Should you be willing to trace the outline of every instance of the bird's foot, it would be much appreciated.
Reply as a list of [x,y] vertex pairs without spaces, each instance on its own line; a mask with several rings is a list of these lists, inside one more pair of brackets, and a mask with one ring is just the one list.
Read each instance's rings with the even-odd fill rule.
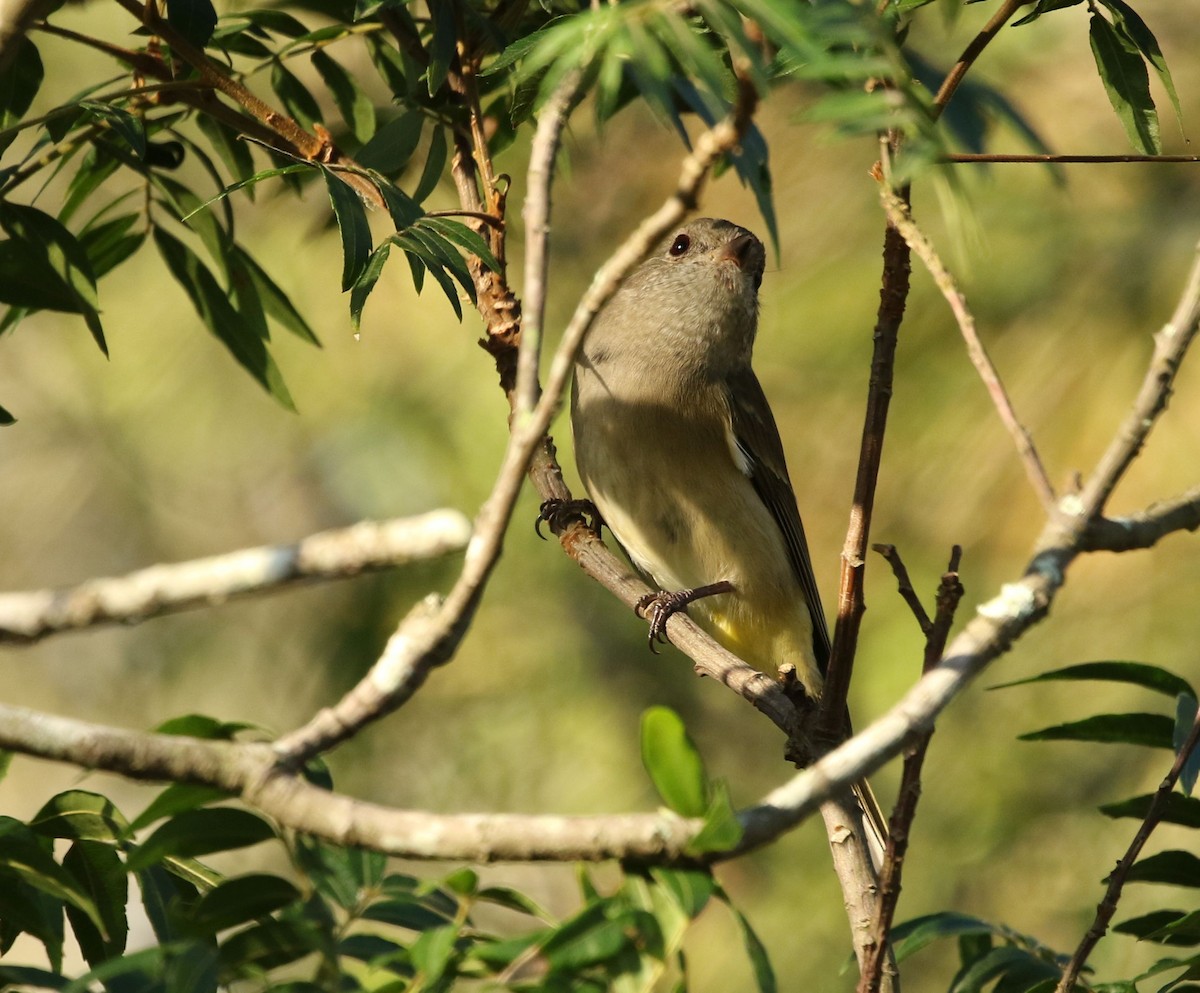
[[658,654],[656,643],[666,643],[666,625],[671,616],[684,609],[691,603],[703,598],[734,591],[733,583],[723,580],[712,584],[673,592],[663,591],[646,594],[638,600],[634,607],[634,613],[649,621],[648,646],[653,653]]
[[539,514],[535,522],[535,531],[541,539],[546,537],[541,531],[541,524],[546,523],[554,534],[559,534],[574,522],[579,522],[598,536],[604,521],[594,503],[586,499],[550,499],[543,502],[539,509]]

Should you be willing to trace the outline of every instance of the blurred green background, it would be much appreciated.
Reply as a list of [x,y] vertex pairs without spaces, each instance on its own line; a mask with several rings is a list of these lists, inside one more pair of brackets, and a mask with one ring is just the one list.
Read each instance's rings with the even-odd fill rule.
[[[435,287],[418,299],[403,264],[394,260],[367,306],[361,340],[352,338],[325,191],[313,187],[301,204],[262,185],[255,203],[236,197],[240,235],[320,332],[322,351],[277,334],[274,349],[300,411],[291,415],[273,403],[206,332],[149,247],[100,284],[111,357],[106,363],[78,319],[38,314],[3,342],[0,401],[21,419],[0,436],[0,587],[13,590],[70,585],[86,578],[258,544],[291,541],[319,529],[449,505],[473,515],[488,490],[506,439],[505,407],[473,313],[459,326]],[[677,651],[648,654],[643,625],[532,530],[538,500],[527,488],[474,629],[457,657],[408,706],[331,756],[341,790],[405,808],[596,813],[654,809],[656,799],[638,760],[638,714],[653,703],[680,709],[715,775],[729,780],[736,803],[748,804],[789,775],[778,732],[732,693],[697,678]],[[987,686],[1081,660],[1137,658],[1200,680],[1197,539],[1175,535],[1150,552],[1080,560],[1052,614],[947,712],[932,743],[899,918],[950,908],[998,920],[1069,951],[1079,938],[1134,825],[1102,819],[1093,807],[1155,786],[1170,763],[1166,752],[1016,741],[1018,733],[1103,710],[1163,709],[1161,699],[1093,685],[989,691]],[[957,166],[960,193],[948,212],[928,180],[917,184],[914,209],[962,281],[987,344],[1057,483],[1094,464],[1141,380],[1153,332],[1170,316],[1200,231],[1200,166],[1065,166],[1062,185],[1041,166]],[[456,559],[384,575],[301,589],[149,622],[4,648],[7,701],[135,729],[190,711],[287,731],[354,684],[414,600],[453,581]],[[795,89],[769,100],[757,121],[770,144],[782,244],[765,278],[757,368],[778,418],[827,605],[832,603],[857,454],[880,272],[881,224],[871,139],[844,140],[800,121],[807,97]],[[903,331],[873,538],[899,545],[919,590],[929,599],[953,542],[964,546],[962,620],[1023,568],[1041,512],[940,298],[919,268]],[[657,121],[630,111],[597,136],[585,111],[571,125],[555,203],[549,328],[561,328],[598,262],[674,185],[680,146]],[[817,821],[717,873],[767,943],[784,989],[848,990],[846,920]],[[1092,65],[1083,6],[1002,34],[976,70],[1012,98],[1055,151],[1099,154],[1129,150]],[[919,673],[921,639],[885,565],[872,559],[852,710],[860,727],[889,706]],[[1111,508],[1125,513],[1195,484],[1200,460],[1200,370],[1192,359],[1162,423]],[[136,812],[149,788],[20,758],[0,787],[0,812],[27,817],[56,790],[79,783]],[[1189,133],[1200,126],[1200,29],[1194,5],[1158,0],[1137,4],[1173,67]],[[709,909],[687,942],[696,992],[748,988],[751,973],[727,915]],[[980,3],[953,17],[925,11],[911,39],[923,56],[945,68],[993,10]],[[576,905],[571,867],[497,866],[486,871],[566,914]],[[51,81],[43,98],[65,98],[98,73],[99,60],[56,39],[38,37]],[[729,175],[709,186],[702,210],[765,232],[751,196]],[[1119,936],[1103,942],[1093,960],[1102,979],[1128,975],[1157,955]],[[523,144],[498,161],[514,178],[509,210],[512,280],[520,293]],[[947,947],[909,963],[909,989],[943,986],[954,968]],[[93,5],[72,16],[119,39],[132,26],[121,11]],[[1162,887],[1133,887],[1117,919],[1170,903]],[[1166,151],[1188,151],[1157,83]],[[575,479],[565,416],[553,430],[570,481]],[[876,778],[886,805],[896,785],[895,763]],[[1024,151],[1013,134],[999,133],[994,149]],[[1166,827],[1152,844],[1184,843]],[[281,861],[280,853],[253,851],[245,859]],[[58,183],[37,201],[53,210]],[[455,206],[447,186],[433,205]]]

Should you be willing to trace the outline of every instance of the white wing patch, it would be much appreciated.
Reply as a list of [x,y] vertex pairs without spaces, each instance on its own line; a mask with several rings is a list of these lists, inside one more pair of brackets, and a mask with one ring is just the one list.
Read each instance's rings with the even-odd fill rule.
[[735,436],[730,423],[725,426],[725,438],[734,462],[740,472],[748,478],[752,476],[753,468],[753,460],[752,453],[744,447],[740,440]]

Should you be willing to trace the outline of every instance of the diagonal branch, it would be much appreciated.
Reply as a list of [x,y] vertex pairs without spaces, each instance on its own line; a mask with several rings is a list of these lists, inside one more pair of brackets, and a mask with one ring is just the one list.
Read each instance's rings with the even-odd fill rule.
[[1200,528],[1200,487],[1196,487],[1171,500],[1157,503],[1140,513],[1120,518],[1096,518],[1089,526],[1083,538],[1083,549],[1089,551],[1103,550],[1117,552],[1150,548],[1166,535],[1180,531],[1194,532]]
[[50,635],[113,623],[133,624],[160,615],[222,603],[231,598],[271,591],[298,582],[344,578],[461,551],[470,536],[470,523],[458,511],[442,510],[415,517],[376,522],[363,521],[349,527],[317,533],[289,545],[263,546],[185,562],[152,566],[123,576],[91,579],[72,588],[0,594],[0,642],[33,642]]
[[1030,434],[1020,422],[995,366],[988,355],[978,334],[973,316],[962,293],[931,244],[912,219],[910,207],[905,202],[885,188],[882,195],[883,205],[890,223],[900,232],[913,252],[920,257],[951,309],[967,346],[968,355],[984,383],[1003,424],[1014,441],[1027,475],[1047,514],[1052,515],[1057,512],[1057,498]]

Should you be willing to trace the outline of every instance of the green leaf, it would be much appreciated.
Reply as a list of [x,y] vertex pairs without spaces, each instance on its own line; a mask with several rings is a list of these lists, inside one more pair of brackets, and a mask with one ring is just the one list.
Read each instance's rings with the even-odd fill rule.
[[686,817],[700,817],[706,813],[711,797],[711,790],[703,762],[680,717],[667,707],[651,707],[643,713],[641,725],[641,748],[643,764],[663,801],[669,808]]
[[1124,714],[1105,714],[1020,735],[1018,740],[1033,741],[1062,740],[1133,744],[1172,749],[1174,722],[1164,715],[1145,713],[1128,713]]
[[94,276],[99,279],[123,262],[138,250],[145,240],[146,230],[140,230],[130,233],[130,228],[141,219],[137,214],[125,214],[88,228],[81,233],[78,240],[88,255]]
[[298,78],[277,61],[272,68],[271,83],[272,87],[289,114],[306,129],[311,130],[313,124],[321,121],[322,115],[320,108],[313,96]]
[[454,954],[459,928],[454,924],[424,930],[408,951],[412,964],[419,972],[421,981],[415,985],[424,988],[434,987],[444,976]]
[[455,55],[458,40],[455,16],[455,0],[445,0],[445,2],[430,4],[429,9],[433,34],[427,47],[429,62],[426,72],[426,79],[429,96],[434,96],[446,79],[451,62]]
[[490,903],[546,921],[550,920],[550,914],[530,897],[520,891],[504,886],[491,886],[482,888],[476,895],[477,901]]
[[321,344],[315,332],[286,294],[270,277],[251,255],[235,245],[240,263],[244,266],[254,283],[265,311],[274,320],[297,337],[320,348]]
[[114,844],[131,837],[130,825],[124,816],[108,798],[96,793],[79,790],[70,790],[57,795],[47,802],[29,822],[29,827],[36,832],[49,837],[85,840]]
[[1001,982],[996,987],[998,991],[1007,979],[1015,982],[1015,988],[1029,990],[1038,982],[1048,979],[1057,979],[1061,974],[1061,968],[1053,963],[1038,957],[1023,948],[1010,945],[1005,945],[993,949],[975,961],[956,976],[951,988],[952,993],[974,993],[999,977]]
[[[254,164],[252,152],[248,143],[240,139],[238,133],[228,126],[204,114],[200,114],[195,117],[197,125],[217,154],[229,170],[235,181],[247,181],[254,175]],[[248,189],[249,196],[253,197],[253,186]]]
[[939,940],[967,936],[989,935],[998,933],[998,929],[988,922],[963,914],[951,912],[943,912],[916,918],[894,927],[892,931],[893,950],[897,963]]
[[106,356],[108,352],[99,317],[95,277],[85,250],[66,227],[53,217],[33,207],[6,202],[0,204],[0,224],[13,240],[0,243],[0,301],[23,306],[37,306],[16,298],[24,294],[18,281],[21,275],[36,278],[36,283],[25,290],[47,301],[39,305],[49,309],[81,314],[95,341]]
[[233,242],[232,234],[219,221],[216,212],[203,209],[205,205],[192,190],[171,178],[156,174],[151,179],[166,198],[164,204],[170,213],[196,233],[212,261],[218,267],[220,276],[227,280],[230,275],[228,256],[232,250]]
[[1122,0],[1101,0],[1103,4],[1114,15],[1114,25],[1120,34],[1140,53],[1147,63],[1154,68],[1171,102],[1182,133],[1182,114],[1179,99],[1168,67],[1156,38],[1137,12]]
[[611,959],[629,945],[631,937],[627,932],[624,920],[611,918],[612,901],[602,901],[588,906],[553,930],[540,946],[540,953],[553,971],[573,972],[593,964]]
[[[1161,820],[1167,823],[1172,823],[1200,829],[1200,799],[1171,792],[1167,798]],[[1102,806],[1098,809],[1107,816],[1114,818],[1132,817],[1141,820],[1145,817],[1154,798],[1154,794],[1147,794],[1115,803]]]
[[0,427],[9,426],[16,423],[17,419],[4,407],[0,406]]
[[1196,696],[1189,683],[1175,674],[1165,669],[1143,663],[1127,661],[1098,661],[1079,664],[996,686],[990,689],[1000,689],[1029,684],[1052,681],[1100,680],[1134,685],[1159,692],[1174,698],[1181,694]]
[[142,904],[155,936],[160,943],[164,944],[182,936],[176,928],[176,918],[180,911],[194,903],[197,898],[197,889],[192,884],[173,875],[159,864],[137,872],[138,886]]
[[372,249],[372,240],[364,205],[356,193],[328,170],[323,169],[331,202],[341,234],[343,251],[343,262],[342,291],[350,290],[365,268]]
[[716,890],[717,884],[711,872],[707,869],[672,869],[654,866],[650,871],[652,878],[670,894],[672,899],[688,918],[695,918],[701,913]]
[[193,713],[170,718],[153,728],[154,733],[193,737],[208,740],[232,740],[241,732],[255,729],[256,725],[245,722],[231,721],[223,721],[201,714]]
[[41,989],[61,990],[66,988],[70,981],[67,977],[55,972],[29,967],[9,965],[0,965],[0,982],[4,989],[18,989],[22,990]]
[[104,924],[103,933],[95,927],[88,915],[68,904],[66,912],[77,941],[86,960],[93,967],[110,958],[121,955],[125,951],[128,932],[126,905],[128,898],[128,876],[117,850],[110,845],[95,841],[77,841],[63,858],[63,866],[77,881],[80,888],[93,902]]
[[355,335],[360,333],[361,315],[367,299],[377,283],[391,250],[391,241],[386,241],[373,252],[367,264],[351,289],[350,302],[350,310],[352,329]]
[[1186,913],[1179,910],[1168,910],[1164,909],[1126,920],[1112,927],[1115,932],[1134,936],[1140,940],[1147,940],[1170,946],[1194,946],[1200,944],[1200,912]]
[[383,856],[360,849],[337,846],[308,836],[297,836],[293,844],[297,866],[308,876],[319,893],[348,910],[357,907],[362,891],[380,886],[386,861]]
[[197,48],[204,48],[211,37],[217,22],[217,14],[210,0],[168,0],[167,9],[167,22]]
[[390,178],[397,176],[411,158],[419,142],[425,118],[419,111],[409,111],[380,127],[374,135],[358,152],[355,159],[361,166],[378,172]]
[[8,130],[21,121],[31,105],[44,79],[44,69],[37,47],[24,35],[14,38],[15,48],[7,64],[0,73],[0,130],[0,154],[17,138],[17,130]]
[[418,203],[423,203],[436,188],[444,170],[448,154],[448,145],[445,128],[433,127],[424,167],[416,188],[411,197]]
[[1153,882],[1192,887],[1200,887],[1200,858],[1188,852],[1179,850],[1169,850],[1152,855],[1135,863],[1127,877],[1127,881]]
[[50,841],[43,843],[27,826],[9,817],[0,817],[0,869],[31,887],[57,900],[75,907],[84,913],[96,928],[103,931],[104,925],[93,901],[79,886],[74,877],[57,863],[49,852]]
[[284,907],[301,900],[302,894],[293,884],[277,876],[266,874],[251,874],[227,880],[203,895],[189,910],[187,917],[187,927],[196,934],[213,934],[267,916]]
[[439,285],[460,321],[463,315],[462,308],[458,293],[453,283],[447,275],[442,258],[429,247],[425,240],[413,234],[404,233],[392,236],[392,241],[403,248],[413,268],[414,284],[420,293],[421,279],[418,268],[412,264],[414,259],[420,262],[423,269],[429,273]]
[[1039,0],[1033,10],[1028,14],[1012,23],[1012,27],[1021,26],[1032,22],[1044,14],[1055,10],[1068,8],[1081,4],[1084,0]]
[[154,229],[155,243],[173,276],[182,286],[205,325],[227,348],[238,362],[272,395],[288,410],[296,409],[279,371],[262,340],[230,303],[228,294],[191,250],[160,227]]
[[[1197,700],[1192,694],[1180,694],[1176,704],[1176,715],[1172,740],[1173,746],[1177,754],[1181,752],[1186,744],[1197,718]],[[1193,747],[1183,764],[1178,781],[1184,793],[1190,796],[1200,773],[1200,747]]]
[[1158,117],[1150,92],[1148,74],[1142,55],[1131,46],[1101,14],[1093,13],[1090,18],[1089,36],[1098,71],[1112,106],[1122,124],[1133,147],[1144,154],[1156,155],[1161,152]]
[[334,102],[345,122],[359,142],[367,143],[375,132],[376,122],[373,104],[352,76],[337,62],[323,50],[316,50],[310,58],[329,90]]
[[723,781],[711,784],[711,800],[704,816],[705,820],[702,829],[688,842],[687,851],[691,854],[700,854],[718,851],[727,851],[735,847],[741,841],[743,829],[732,803],[727,786]]
[[295,961],[321,949],[321,934],[310,922],[291,920],[268,920],[232,935],[222,943],[219,953],[219,961],[223,976],[228,978],[253,976]]
[[439,927],[447,922],[447,917],[438,911],[430,908],[414,894],[408,897],[400,897],[372,902],[362,914],[364,919],[380,922],[416,931]]
[[131,870],[143,869],[158,863],[168,856],[189,857],[227,851],[260,843],[276,836],[274,828],[265,820],[252,812],[236,808],[221,807],[217,808],[203,808],[182,812],[164,823],[130,854],[128,861]]
[[64,938],[63,915],[63,903],[23,881],[14,873],[0,870],[0,938],[6,951],[21,933],[26,933],[42,943],[50,966],[55,970],[61,969]]
[[500,264],[483,237],[464,223],[446,218],[424,216],[416,222],[415,227],[431,229],[469,254],[478,257],[486,267],[496,272],[500,271]]
[[172,784],[164,789],[132,822],[132,830],[138,831],[156,821],[184,811],[229,799],[230,795],[226,792],[212,787],[186,784]]
[[718,887],[715,893],[728,907],[735,920],[754,974],[757,989],[762,993],[775,993],[779,987],[765,947],[750,924],[749,920],[730,901],[727,895]]
[[142,121],[126,110],[120,107],[97,101],[83,100],[76,105],[94,119],[104,122],[129,148],[139,160],[146,160],[147,146],[145,129]]

